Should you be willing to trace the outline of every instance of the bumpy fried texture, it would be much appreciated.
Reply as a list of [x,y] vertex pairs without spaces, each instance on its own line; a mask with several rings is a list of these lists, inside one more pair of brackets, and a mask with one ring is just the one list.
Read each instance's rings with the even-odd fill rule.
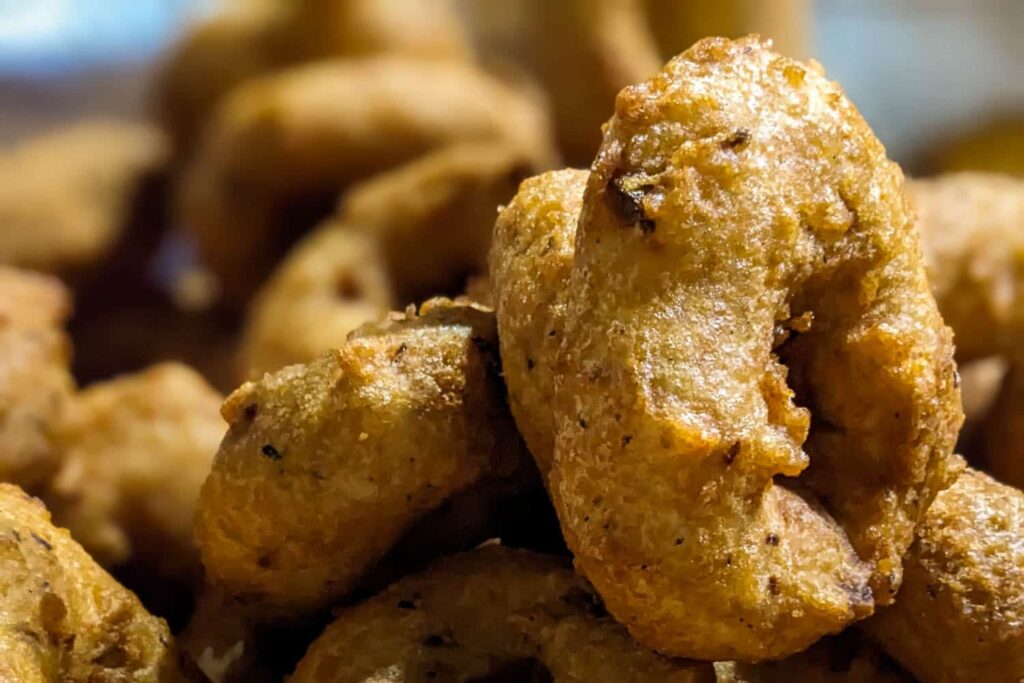
[[231,95],[220,109],[186,178],[181,209],[183,222],[194,232],[206,261],[217,274],[229,301],[241,302],[263,278],[283,251],[331,209],[340,191],[354,181],[408,161],[434,149],[460,141],[503,141],[521,151],[539,167],[546,167],[552,156],[545,110],[533,99],[471,66],[457,63],[421,62],[396,56],[322,63],[251,82]]
[[406,165],[353,187],[344,197],[339,208],[339,220],[375,238],[381,245],[399,307],[440,294],[453,295],[463,290],[468,276],[486,271],[486,262],[497,207],[511,199],[521,181],[538,170],[528,155],[504,142],[455,145],[436,151]]
[[192,534],[193,518],[200,490],[226,428],[219,414],[221,398],[194,370],[178,364],[163,364],[139,373],[89,387],[75,397],[58,437],[63,452],[61,469],[44,495],[57,523],[66,528],[100,564],[110,568],[130,564],[152,576],[187,581],[199,579],[198,553]]
[[807,0],[714,0],[646,0],[650,25],[663,57],[670,58],[685,50],[698,40],[707,36],[739,37],[751,33],[757,33],[772,41],[774,49],[788,57],[801,58],[806,55],[813,13]]
[[1019,364],[1008,370],[992,408],[981,426],[982,458],[987,471],[1000,481],[1015,487],[1024,489],[1024,364]]
[[[313,645],[290,680],[296,683],[339,683],[383,680],[407,683],[430,680],[471,681],[499,675],[508,676],[497,680],[549,680],[555,683],[614,681],[694,682],[715,680],[710,665],[668,659],[641,648],[609,617],[588,585],[559,558],[491,546],[443,560],[422,574],[404,579],[366,602],[344,611]],[[546,678],[532,679],[532,672],[547,672]]]
[[904,582],[894,605],[883,610],[862,625],[894,657],[925,683],[983,681],[1017,681],[1024,677],[1024,494],[968,467],[951,488],[939,494],[929,510],[906,559]]
[[985,171],[1003,173],[1020,177],[1024,176],[1024,120],[1011,118],[991,122],[952,141],[931,161],[935,171],[940,172],[971,171]]
[[380,53],[399,53],[417,57],[465,59],[469,56],[468,43],[449,3],[442,0],[303,0],[292,2],[249,2],[220,13],[192,28],[165,63],[157,85],[155,111],[181,154],[189,150],[221,98],[245,81],[289,65],[332,56],[350,56]]
[[875,646],[854,631],[849,630],[838,636],[824,638],[803,652],[779,661],[752,664],[739,662],[716,662],[714,666],[718,683],[911,683],[915,680],[904,672]]
[[991,355],[1012,353],[1024,341],[1024,180],[988,173],[958,173],[908,182],[907,187],[912,206],[917,214],[929,279],[945,321],[954,329],[958,360],[968,360]]
[[777,55],[756,37],[703,40],[648,82],[622,91],[589,179],[577,236],[563,344],[556,365],[556,450],[549,486],[577,565],[639,642],[665,653],[703,658],[752,660],[786,656],[870,613],[874,602],[888,603],[901,583],[901,559],[928,504],[950,482],[950,454],[962,420],[951,338],[928,288],[916,231],[902,191],[902,174],[838,87],[813,68]]
[[528,458],[506,407],[499,374],[494,317],[489,311],[438,300],[424,304],[418,316],[413,312],[355,331],[346,345],[307,365],[287,368],[256,383],[247,383],[228,398],[222,411],[230,427],[202,491],[196,529],[208,576],[231,594],[264,604],[269,613],[299,612],[325,605],[346,593],[365,570],[375,563],[413,523],[457,494],[485,481],[515,477]]
[[62,419],[73,389],[73,381],[68,371],[70,345],[61,327],[70,310],[70,297],[60,282],[47,276],[0,266],[0,482],[14,483],[34,493],[53,475],[59,465],[59,450],[56,444],[56,431]]
[[67,531],[53,526],[43,505],[12,485],[0,484],[0,680],[24,683],[108,681],[114,683],[143,681],[168,682],[191,680],[180,667],[166,623],[148,614],[134,595],[115,582],[71,538]]
[[576,228],[589,172],[567,169],[547,173],[524,181],[514,199],[501,212],[495,225],[490,261],[504,377],[508,386],[510,409],[522,434],[542,473],[546,475],[551,468],[554,446],[554,420],[551,409],[554,395],[553,368],[562,338],[569,277],[572,269]]
[[616,93],[623,87],[649,77],[658,70],[661,62],[646,23],[641,0],[514,0],[503,2],[468,2],[468,12],[477,34],[478,50],[486,57],[502,60],[510,59],[537,81],[551,102],[556,125],[559,147],[569,164],[584,166],[591,162],[601,141],[601,127],[612,108]]
[[166,158],[165,144],[158,132],[146,125],[98,119],[72,125],[28,141],[0,158],[0,263],[67,275],[77,276],[106,259],[126,236],[136,195],[149,176],[156,173]]
[[241,363],[244,376],[253,380],[288,365],[313,361],[329,350],[343,345],[349,333],[364,323],[385,316],[394,298],[377,241],[333,220],[319,228],[296,245],[254,299],[242,338]]

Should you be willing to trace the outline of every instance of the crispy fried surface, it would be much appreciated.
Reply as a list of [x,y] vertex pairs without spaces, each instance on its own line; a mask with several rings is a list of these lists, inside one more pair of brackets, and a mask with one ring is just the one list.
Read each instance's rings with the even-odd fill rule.
[[454,142],[502,141],[520,150],[539,167],[546,167],[552,157],[545,110],[538,101],[466,64],[421,62],[394,56],[320,63],[254,81],[235,91],[219,109],[186,179],[181,206],[182,220],[194,231],[207,262],[220,277],[229,300],[241,302],[269,271],[276,258],[318,219],[327,214],[339,192],[349,184]]
[[190,582],[197,580],[200,572],[197,549],[191,531],[200,488],[207,475],[226,427],[219,413],[221,398],[199,375],[186,366],[170,363],[89,387],[76,396],[58,435],[63,454],[60,471],[44,495],[56,522],[67,529],[99,563],[110,568],[130,564],[148,576]]
[[929,683],[961,681],[1015,681],[1024,677],[1024,494],[968,467],[951,488],[940,494],[932,505],[905,562],[905,580],[894,604],[863,624],[865,630],[880,641],[885,649],[920,679]]
[[332,220],[302,240],[277,268],[252,303],[242,340],[241,361],[243,375],[251,380],[289,365],[313,361],[328,350],[343,345],[349,333],[364,323],[381,317],[388,311],[393,299],[392,289],[378,245],[374,240]]
[[399,307],[440,294],[454,294],[462,291],[468,276],[486,271],[486,260],[497,207],[510,199],[522,179],[540,170],[523,151],[503,142],[456,144],[426,155],[392,171],[381,174],[352,188],[342,199],[338,213],[340,221],[376,239],[381,245]]
[[147,125],[97,119],[75,124],[30,140],[0,157],[0,263],[55,273],[76,275],[108,257],[125,236],[135,194],[149,174],[154,174],[166,159],[166,146],[158,132]]
[[755,663],[729,662],[715,662],[715,669],[718,683],[913,683],[914,679],[903,671],[874,645],[851,629],[838,636],[826,637],[803,652],[779,661]]
[[710,665],[671,660],[638,647],[619,624],[610,619],[588,585],[559,559],[524,551],[488,547],[442,560],[425,573],[399,581],[380,594],[355,607],[345,610],[314,644],[290,680],[299,683],[385,680],[406,683],[431,680],[460,681],[478,680],[515,666],[519,676],[507,680],[531,680],[530,671],[545,669],[554,683],[613,681],[697,682],[714,680]]
[[1018,488],[1024,488],[1024,364],[1018,364],[1010,369],[1005,376],[992,408],[981,426],[982,458],[987,471],[1000,481]]
[[0,484],[0,665],[0,680],[30,683],[53,681],[81,682],[108,681],[112,683],[143,681],[173,682],[191,680],[180,667],[165,622],[147,614],[135,596],[115,582],[71,538],[67,531],[52,526],[46,508],[13,485]]
[[661,62],[645,19],[642,0],[509,0],[502,2],[467,3],[467,13],[477,35],[478,49],[483,55],[500,61],[510,59],[536,80],[551,101],[559,147],[568,163],[581,166],[589,165],[600,143],[602,124],[606,121],[618,90],[655,74]]
[[554,424],[551,408],[554,395],[553,367],[562,338],[569,277],[572,268],[576,228],[589,172],[568,169],[543,174],[525,181],[514,198],[501,212],[495,225],[490,261],[504,377],[508,387],[511,411],[522,434],[542,473],[548,474],[553,456]]
[[356,331],[345,346],[308,365],[287,368],[256,383],[247,383],[228,398],[222,411],[230,427],[201,495],[196,530],[208,576],[234,594],[265,605],[268,612],[297,612],[325,605],[344,594],[370,565],[380,559],[406,529],[445,501],[479,483],[515,476],[524,463],[525,450],[508,415],[498,371],[494,316],[488,311],[438,300],[424,304],[418,316],[412,312]]
[[61,327],[70,310],[70,297],[59,281],[50,277],[0,266],[0,482],[10,482],[35,492],[53,475],[59,465],[59,452],[56,443],[56,430],[65,413],[74,383],[68,371],[70,345]]
[[648,82],[622,91],[589,180],[577,237],[564,340],[556,367],[556,452],[549,485],[577,565],[639,642],[667,653],[718,659],[755,659],[788,655],[870,613],[873,601],[888,603],[901,581],[900,560],[928,503],[950,481],[949,458],[961,420],[951,337],[930,294],[899,170],[837,86],[825,80],[819,70],[773,54],[757,38],[703,40]]
[[248,2],[219,13],[193,27],[165,62],[157,84],[154,109],[182,155],[190,149],[217,104],[232,90],[252,78],[289,65],[332,56],[353,56],[380,53],[396,53],[425,58],[468,59],[468,42],[448,3],[433,0],[304,0],[297,2]]
[[969,360],[991,355],[1014,353],[1024,339],[1024,180],[988,173],[955,173],[907,183],[908,196],[917,215],[929,280],[945,321],[953,328],[958,360]]

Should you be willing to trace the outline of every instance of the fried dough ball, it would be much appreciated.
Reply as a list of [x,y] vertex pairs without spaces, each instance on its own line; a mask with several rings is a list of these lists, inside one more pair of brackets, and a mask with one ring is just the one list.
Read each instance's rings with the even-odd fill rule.
[[56,432],[66,410],[74,384],[68,370],[70,345],[61,327],[70,310],[70,296],[59,281],[48,276],[0,266],[0,482],[14,483],[34,493],[53,475],[59,465],[60,456],[56,441]]
[[773,48],[780,53],[793,58],[802,58],[806,55],[813,14],[808,0],[714,0],[646,0],[647,10],[651,29],[663,57],[668,59],[687,49],[698,40],[707,36],[739,37],[751,33],[757,33],[772,41]]
[[478,1],[467,3],[470,22],[476,26],[478,51],[488,58],[513,61],[536,80],[551,101],[560,151],[571,165],[589,165],[601,141],[601,130],[619,89],[655,74],[661,63],[645,20],[642,0],[516,0],[509,2]]
[[982,459],[987,470],[1000,481],[1015,487],[1024,489],[1024,362],[1019,362],[1007,372],[995,401],[980,430],[983,447]]
[[65,531],[54,527],[44,506],[13,485],[0,484],[0,667],[0,680],[39,683],[58,680],[77,683],[135,681],[173,682],[195,680],[187,674],[174,649],[166,623],[147,613],[134,595],[111,579]]
[[61,469],[44,496],[57,523],[69,529],[73,536],[102,566],[114,568],[130,564],[145,575],[193,583],[200,577],[198,554],[191,530],[199,492],[226,428],[219,414],[221,396],[187,366],[169,363],[155,366],[145,371],[88,387],[75,397],[58,437],[63,452]]
[[353,187],[345,196],[335,216],[296,245],[254,299],[243,338],[242,366],[245,376],[252,379],[290,364],[310,362],[329,350],[343,345],[349,332],[364,323],[382,317],[390,308],[421,300],[433,294],[459,291],[470,274],[486,270],[486,256],[497,206],[511,197],[521,177],[529,174],[529,161],[522,153],[504,143],[469,143],[444,148]]
[[455,142],[502,141],[521,151],[538,167],[546,167],[552,157],[545,110],[537,100],[467,64],[424,62],[398,57],[382,57],[363,60],[329,62],[295,69],[251,82],[233,93],[221,107],[186,178],[181,207],[182,221],[197,237],[202,254],[218,277],[229,302],[241,303],[262,280],[281,253],[329,211],[341,191],[351,183]]
[[253,379],[292,364],[311,362],[329,350],[343,345],[349,333],[366,322],[380,318],[389,311],[393,296],[377,241],[333,221],[322,226],[301,241],[288,255],[254,299],[242,338],[241,358],[242,370],[247,378]]
[[440,294],[454,294],[463,290],[469,275],[484,272],[497,207],[512,198],[521,180],[540,170],[526,153],[502,141],[453,145],[424,156],[392,171],[381,174],[352,188],[342,199],[338,212],[340,221],[375,238],[380,243],[399,306]]
[[918,220],[929,279],[944,319],[954,330],[958,360],[965,361],[992,355],[1012,354],[1024,341],[1024,180],[988,173],[951,174],[908,182],[907,191]]
[[623,90],[590,176],[579,223],[563,340],[555,368],[557,447],[548,485],[577,565],[639,642],[669,655],[750,660],[784,657],[872,612],[873,603],[888,604],[901,583],[901,557],[913,539],[914,529],[936,493],[949,485],[951,453],[962,419],[950,330],[943,324],[925,277],[916,230],[902,190],[902,174],[838,87],[825,79],[819,69],[775,55],[757,38],[703,40],[648,82]]
[[554,417],[551,411],[554,394],[554,366],[563,331],[568,282],[573,262],[575,234],[589,172],[567,169],[545,173],[525,181],[514,198],[501,212],[495,225],[490,261],[504,377],[508,387],[510,408],[519,429],[542,473],[546,475],[551,468],[554,448]]
[[447,0],[302,0],[292,2],[251,2],[225,10],[191,28],[167,60],[159,77],[154,109],[181,154],[189,151],[217,104],[232,90],[249,79],[290,65],[331,56],[352,56],[379,53],[399,53],[421,58],[469,59],[469,43]]
[[894,605],[881,611],[862,625],[890,653],[924,683],[991,681],[1017,681],[1024,677],[1024,492],[999,483],[980,472],[967,468],[951,488],[939,494],[929,510],[905,561],[905,580]]
[[[27,141],[0,157],[0,263],[78,278],[110,257],[127,239],[132,215],[139,193],[163,165],[166,158],[166,145],[160,134],[145,124],[96,119],[71,125]],[[153,225],[143,227],[153,233]],[[143,239],[153,241],[152,234]]]
[[549,680],[555,683],[614,681],[618,683],[646,681],[679,682],[714,681],[710,664],[667,659],[640,647],[609,617],[589,586],[560,558],[493,546],[444,559],[422,574],[402,580],[362,604],[345,610],[313,645],[290,679],[294,683],[337,683],[385,680],[410,683],[423,680],[468,681],[501,676],[500,680]]
[[415,522],[453,497],[477,485],[519,477],[528,458],[505,406],[504,387],[500,382],[494,317],[486,310],[435,299],[423,305],[418,316],[412,311],[354,331],[346,345],[305,366],[293,366],[242,387],[229,397],[222,411],[230,427],[201,493],[196,531],[208,577],[234,595],[265,606],[267,614],[299,613],[321,607],[344,595],[370,566],[377,562]]

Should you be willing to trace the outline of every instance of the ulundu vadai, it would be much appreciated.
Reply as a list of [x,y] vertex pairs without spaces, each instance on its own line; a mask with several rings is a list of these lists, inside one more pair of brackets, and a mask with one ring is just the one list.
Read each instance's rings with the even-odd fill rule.
[[590,587],[560,558],[492,546],[444,559],[423,574],[403,579],[362,604],[345,610],[312,646],[290,680],[294,683],[354,683],[366,681],[472,681],[494,676],[499,680],[548,680],[554,683],[614,682],[709,683],[714,680],[711,664],[669,659],[643,649],[605,611]]
[[952,487],[940,493],[929,509],[906,558],[903,585],[894,604],[863,623],[864,630],[880,641],[885,650],[925,682],[972,683],[976,681],[1017,681],[1024,678],[1024,492],[999,483],[983,473],[967,468]]
[[554,158],[545,106],[519,88],[499,80],[470,65],[451,62],[421,62],[395,56],[317,63],[251,81],[231,94],[217,112],[184,179],[180,206],[181,222],[195,235],[204,260],[218,277],[228,302],[239,304],[259,285],[282,253],[329,212],[346,186],[455,142],[501,141],[522,151],[538,169],[547,167]]
[[43,505],[13,485],[0,484],[0,593],[3,597],[0,627],[0,680],[24,683],[42,683],[52,681],[152,681],[158,683],[176,683],[194,680],[179,660],[166,623],[146,612],[135,596],[110,578],[71,537],[67,531],[53,526]]
[[839,88],[825,79],[820,68],[777,56],[758,38],[702,40],[647,82],[622,91],[588,182],[577,236],[564,336],[555,367],[556,447],[548,484],[576,564],[639,643],[672,655],[719,659],[777,658],[800,650],[891,601],[901,583],[901,560],[929,503],[952,480],[951,452],[962,418],[951,339],[930,292],[899,170]]
[[235,390],[222,409],[229,428],[201,493],[196,530],[208,578],[234,596],[265,608],[267,614],[290,615],[326,606],[349,591],[364,571],[380,559],[413,524],[451,498],[485,482],[519,477],[529,459],[508,412],[499,373],[494,316],[489,310],[434,299],[415,310],[358,329],[346,344],[310,364],[291,367]]

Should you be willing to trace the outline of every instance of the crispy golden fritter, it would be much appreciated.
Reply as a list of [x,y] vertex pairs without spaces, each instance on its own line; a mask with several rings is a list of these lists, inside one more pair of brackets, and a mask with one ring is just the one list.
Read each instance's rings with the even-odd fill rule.
[[290,2],[250,2],[225,10],[192,27],[170,55],[158,79],[154,110],[182,155],[188,153],[217,104],[232,90],[251,78],[294,64],[335,56],[352,56],[379,53],[398,53],[423,58],[467,59],[470,53],[468,41],[448,2],[431,0],[299,0]]
[[795,58],[806,57],[813,14],[809,0],[712,0],[646,0],[648,19],[662,56],[668,59],[687,49],[698,40],[707,36],[721,36],[735,38],[751,33],[757,33],[772,41],[773,49],[784,55]]
[[196,583],[200,573],[197,548],[192,533],[193,519],[200,490],[226,428],[219,412],[221,396],[189,367],[170,363],[88,387],[74,398],[58,437],[63,456],[60,471],[43,495],[58,525],[65,526],[99,564],[109,568],[131,565],[149,577]]
[[1024,678],[1024,494],[968,467],[951,488],[939,494],[929,510],[906,559],[903,585],[893,606],[880,610],[877,615],[863,624],[863,628],[924,683],[994,681],[1017,681]]
[[[693,682],[714,680],[711,664],[672,660],[642,649],[609,617],[591,588],[560,558],[492,546],[442,560],[422,574],[404,579],[362,604],[345,610],[313,645],[290,680],[294,683],[352,683],[381,680],[408,683],[432,680],[463,682],[504,675],[496,680],[549,680],[555,683],[628,682]],[[547,677],[535,679],[532,672],[545,672]]]
[[824,638],[803,652],[778,661],[754,663],[730,662],[715,662],[717,683],[914,683],[914,679],[903,671],[873,644],[851,629],[839,635]]
[[[166,159],[166,145],[157,130],[143,124],[97,119],[77,123],[29,140],[0,157],[0,263],[77,277],[100,264],[128,237],[134,202],[150,176],[156,174]],[[139,226],[152,232],[154,225]]]
[[487,270],[485,262],[497,206],[511,197],[519,180],[530,171],[530,162],[522,153],[503,143],[469,143],[446,147],[355,186],[344,197],[335,216],[295,246],[254,299],[243,338],[242,365],[245,376],[252,379],[290,364],[311,362],[329,349],[342,346],[349,332],[365,322],[382,317],[388,310],[438,294],[459,292],[469,275]]
[[222,411],[230,427],[200,497],[197,532],[207,575],[231,594],[265,606],[267,613],[296,613],[322,606],[345,594],[371,565],[378,561],[413,524],[452,497],[489,481],[518,478],[528,457],[506,408],[499,372],[494,316],[488,311],[435,299],[414,311],[356,330],[346,345],[305,366],[293,366],[242,387],[229,397]]
[[956,173],[907,182],[908,195],[917,216],[929,279],[944,319],[953,328],[958,360],[965,361],[991,355],[1013,354],[1024,345],[1024,180],[988,173]]
[[70,346],[61,326],[70,312],[70,296],[60,282],[48,276],[0,266],[0,482],[14,483],[35,493],[53,475],[59,465],[60,456],[56,440],[56,432],[66,410],[74,384],[68,370]]
[[174,649],[166,623],[147,613],[134,595],[111,579],[66,532],[53,526],[43,505],[13,485],[0,484],[0,680],[24,683],[63,681],[70,683],[93,683],[174,682],[192,680],[185,672]]
[[549,486],[576,564],[638,641],[665,653],[704,658],[753,660],[786,656],[872,612],[873,603],[888,603],[900,585],[902,556],[926,507],[951,480],[950,455],[962,419],[951,337],[928,288],[916,230],[902,188],[902,174],[838,87],[819,70],[774,54],[757,38],[703,40],[651,80],[622,92],[590,176],[578,230],[563,343],[556,364],[556,451]]
[[329,350],[343,345],[349,333],[364,323],[380,318],[388,312],[394,297],[378,244],[375,240],[333,220],[320,227],[295,246],[253,300],[242,337],[241,356],[242,374],[249,379],[256,379],[267,373],[294,364],[311,362]]
[[623,87],[649,77],[657,71],[661,62],[645,19],[642,0],[508,0],[501,2],[467,2],[467,13],[475,32],[478,51],[486,58],[501,61],[510,60],[536,80],[551,102],[560,150],[569,164],[584,166],[589,165],[601,141],[601,127],[612,109],[616,93]]
[[468,276],[486,271],[486,259],[497,209],[514,195],[521,180],[539,170],[527,154],[503,142],[453,144],[389,172],[383,173],[352,188],[342,199],[338,212],[340,221],[375,238],[381,246],[399,307],[437,295],[458,293],[465,287]]
[[244,302],[286,248],[328,212],[339,194],[347,185],[451,143],[476,141],[502,141],[521,151],[538,167],[545,167],[552,158],[546,111],[537,100],[471,66],[459,63],[425,62],[394,56],[322,63],[255,80],[234,92],[221,106],[186,177],[180,209],[182,222],[196,235],[202,254],[220,280],[229,302]]
[[1024,489],[1024,354],[1021,360],[1007,372],[993,406],[979,429],[982,446],[982,460],[988,472],[1000,481],[1015,487]]
[[522,434],[542,473],[548,474],[553,456],[554,424],[551,408],[554,394],[553,367],[562,338],[569,277],[572,269],[576,228],[588,176],[588,171],[567,169],[543,174],[525,181],[514,198],[501,212],[495,225],[490,261],[504,377],[508,386],[510,409]]

